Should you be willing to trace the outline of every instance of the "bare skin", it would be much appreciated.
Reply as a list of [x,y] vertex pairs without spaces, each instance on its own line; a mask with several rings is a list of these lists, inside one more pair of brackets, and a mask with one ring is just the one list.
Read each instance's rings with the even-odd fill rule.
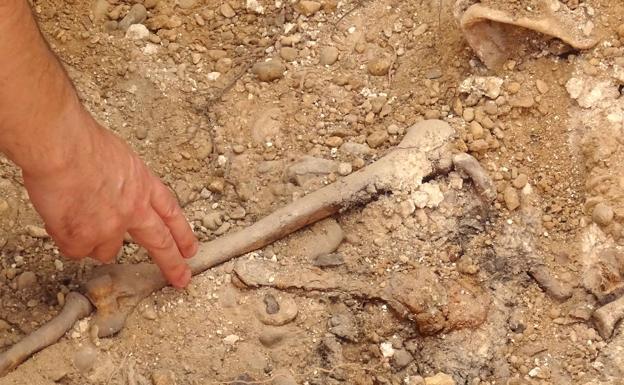
[[106,263],[113,261],[122,244],[124,235],[127,231],[136,242],[146,248],[168,282],[176,287],[185,287],[190,280],[191,272],[185,261],[197,252],[198,243],[179,206],[172,194],[149,170],[142,160],[119,138],[96,122],[79,101],[76,91],[61,64],[49,48],[38,29],[26,0],[0,0],[0,123],[0,150],[22,169],[25,186],[34,206],[44,220],[47,230],[65,256],[75,259],[90,257]]

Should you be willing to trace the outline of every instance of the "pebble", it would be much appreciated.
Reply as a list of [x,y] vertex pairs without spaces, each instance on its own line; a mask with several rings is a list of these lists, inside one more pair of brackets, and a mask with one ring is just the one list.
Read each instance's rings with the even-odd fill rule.
[[506,206],[509,211],[512,211],[516,209],[520,206],[520,200],[519,195],[517,191],[514,187],[510,186],[508,186],[503,192],[503,198],[505,202]]
[[456,384],[455,380],[451,376],[444,373],[437,373],[436,375],[431,377],[427,377],[424,379],[425,385],[456,385]]
[[526,323],[525,318],[523,312],[519,309],[514,309],[511,313],[508,320],[508,324],[511,331],[515,333],[523,333],[526,328]]
[[77,350],[74,354],[73,359],[73,363],[77,370],[83,374],[89,372],[94,366],[97,361],[98,355],[97,349],[90,345],[85,345]]
[[150,35],[150,33],[148,29],[145,25],[141,24],[133,24],[131,25],[130,25],[126,32],[125,36],[127,39],[134,40],[142,40],[147,39]]
[[147,17],[147,11],[146,7],[142,4],[137,3],[132,6],[129,11],[124,18],[120,21],[118,26],[120,30],[126,31],[130,26],[135,24],[139,24],[145,21]]
[[394,355],[395,351],[393,347],[392,342],[382,342],[380,345],[380,350],[382,354],[383,357],[388,358],[392,357]]
[[478,122],[474,120],[470,123],[469,129],[470,127],[470,133],[475,140],[478,139],[482,139],[484,136],[484,130],[482,125]]
[[226,73],[231,69],[233,65],[233,61],[231,58],[225,57],[217,60],[215,64],[215,71],[219,73]]
[[301,0],[303,1],[299,1],[299,2],[296,6],[297,11],[306,16],[309,17],[313,15],[320,10],[322,5],[319,2],[306,0]]
[[363,144],[354,142],[345,142],[340,148],[341,151],[347,153],[351,155],[360,156],[369,155],[371,152],[371,148],[367,144]]
[[27,225],[26,227],[26,231],[28,235],[34,238],[40,238],[38,239],[48,238],[49,236],[47,232],[44,228],[38,226],[32,225]]
[[9,330],[11,327],[11,325],[6,321],[2,319],[0,319],[0,332],[3,332]]
[[260,343],[267,348],[271,348],[276,346],[286,339],[289,334],[281,328],[273,327],[267,327],[263,329],[258,338]]
[[342,265],[345,263],[343,254],[338,253],[332,253],[328,254],[320,255],[313,259],[312,264],[318,267],[334,267]]
[[547,83],[540,79],[536,80],[536,86],[538,90],[541,94],[545,94],[549,91],[549,87]]
[[276,370],[273,374],[273,378],[271,382],[272,385],[298,385],[298,384],[296,380],[289,370],[285,369],[278,369],[280,370]]
[[512,107],[527,108],[534,106],[535,102],[533,96],[529,95],[518,95],[510,97],[509,102],[510,106]]
[[189,9],[195,6],[197,0],[178,0],[178,5],[183,9]]
[[176,385],[175,375],[171,370],[158,369],[152,372],[151,379],[153,385]]
[[392,63],[392,58],[387,55],[384,55],[379,57],[374,58],[369,61],[367,67],[369,73],[374,76],[384,76],[388,74]]
[[252,72],[257,76],[260,81],[269,82],[282,78],[286,69],[284,65],[278,60],[273,59],[268,61],[256,63],[252,68]]
[[233,334],[226,336],[223,340],[226,345],[234,346],[241,338],[237,335]]
[[561,301],[569,299],[573,293],[573,289],[570,284],[559,279],[555,276],[552,273],[544,264],[530,268],[529,274],[547,294],[556,299]]
[[286,61],[291,62],[296,60],[298,56],[298,50],[294,48],[290,47],[282,47],[280,50],[280,57]]
[[37,278],[35,274],[35,273],[28,271],[21,273],[17,278],[17,286],[19,290],[21,290],[33,287],[37,284]]
[[352,173],[353,167],[350,163],[342,162],[341,162],[338,167],[338,174],[341,176],[346,176]]
[[321,65],[325,65],[330,66],[334,64],[338,59],[339,54],[339,50],[335,47],[330,46],[321,48],[319,56],[319,60]]
[[135,129],[135,137],[139,140],[143,140],[147,138],[148,132],[146,127],[144,126],[140,126]]
[[489,100],[485,102],[484,110],[485,112],[490,115],[497,115],[498,113],[498,104],[493,100]]
[[379,130],[374,132],[367,137],[366,141],[371,148],[377,148],[384,144],[389,138],[387,131],[383,130]]
[[294,299],[283,296],[280,300],[276,300],[280,309],[277,313],[271,314],[267,313],[267,307],[264,298],[256,313],[258,318],[264,325],[275,326],[283,326],[293,321],[298,316],[298,306]]
[[403,369],[409,365],[413,360],[413,356],[405,349],[397,349],[399,350],[395,350],[393,357],[392,363],[395,368],[399,370]]
[[475,112],[473,108],[465,108],[463,112],[463,117],[466,122],[471,122],[474,120],[475,116]]
[[335,136],[331,136],[325,140],[325,144],[329,147],[335,148],[339,147],[343,144],[343,140],[341,137]]
[[521,173],[513,180],[512,185],[517,189],[521,189],[525,187],[527,185],[528,181],[528,176],[525,174]]
[[148,320],[156,320],[157,318],[157,314],[153,307],[152,306],[149,306],[145,307],[142,313],[143,317]]
[[441,77],[442,77],[442,72],[440,68],[431,68],[433,69],[428,69],[425,73],[425,78],[430,79],[437,79]]
[[227,18],[232,18],[237,15],[236,14],[236,13],[232,7],[228,2],[226,2],[221,5],[220,9],[219,9],[222,15]]
[[617,34],[618,34],[620,38],[624,38],[624,24],[622,24],[617,27]]
[[614,217],[614,212],[612,208],[607,204],[603,202],[596,204],[592,212],[592,220],[597,224],[601,226],[605,226],[609,225],[612,221]]
[[54,262],[55,267],[57,271],[63,271],[64,269],[64,265],[62,261],[58,259],[55,259]]
[[223,223],[223,216],[220,212],[214,211],[205,215],[202,219],[202,225],[207,228],[214,231],[218,229]]

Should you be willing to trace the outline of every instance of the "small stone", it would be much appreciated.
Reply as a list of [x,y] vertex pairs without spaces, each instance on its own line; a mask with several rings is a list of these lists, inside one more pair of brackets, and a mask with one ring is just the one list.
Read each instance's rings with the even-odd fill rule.
[[397,349],[399,350],[395,350],[393,357],[392,363],[395,368],[400,370],[405,368],[406,367],[413,361],[413,357],[407,350],[403,349]]
[[540,79],[536,80],[536,86],[538,90],[541,94],[545,94],[549,91],[549,87],[547,83]]
[[416,207],[415,203],[413,199],[407,199],[409,200],[402,201],[399,206],[398,213],[401,218],[405,219],[412,215],[415,211]]
[[64,269],[64,265],[62,261],[58,259],[55,259],[54,262],[55,267],[57,271],[63,271]]
[[143,140],[147,138],[148,132],[146,127],[144,126],[140,126],[135,129],[135,137],[139,140]]
[[497,115],[498,113],[498,106],[495,100],[489,100],[485,102],[484,110],[485,112],[490,115]]
[[355,156],[359,156],[370,155],[371,151],[370,147],[366,144],[351,142],[345,142],[340,148],[341,151]]
[[298,56],[298,50],[294,48],[290,47],[282,47],[280,50],[280,57],[286,61],[291,62],[296,60]]
[[175,376],[173,372],[169,370],[158,369],[152,372],[151,379],[153,385],[176,385]]
[[439,373],[434,376],[430,377],[426,377],[424,380],[425,381],[425,385],[456,385],[456,384],[455,380],[451,376],[444,373]]
[[131,25],[135,24],[139,24],[145,21],[147,17],[147,10],[143,4],[137,3],[132,6],[129,11],[124,18],[120,21],[118,26],[120,30],[126,31]]
[[142,314],[145,319],[150,320],[156,320],[157,318],[157,314],[153,307],[152,306],[148,306],[143,310]]
[[23,290],[25,289],[34,287],[37,283],[37,278],[35,274],[35,273],[28,271],[21,273],[17,278],[17,286],[19,290]]
[[1,198],[0,199],[0,215],[9,210],[10,207],[8,202],[5,199]]
[[384,76],[388,74],[392,63],[392,58],[387,55],[383,55],[372,59],[368,62],[367,68],[369,73],[374,76]]
[[508,324],[511,331],[515,333],[523,333],[526,328],[526,324],[525,317],[523,313],[520,309],[514,309],[511,313],[508,320]]
[[47,232],[44,228],[38,226],[32,225],[27,225],[26,227],[26,231],[28,235],[34,238],[45,239],[43,238],[48,238],[49,236]]
[[430,79],[437,79],[442,77],[442,72],[440,68],[431,68],[433,69],[428,69],[425,73],[425,78]]
[[177,0],[179,6],[183,9],[188,9],[192,8],[196,5],[196,1],[198,0]]
[[339,147],[343,144],[343,140],[341,137],[335,136],[331,136],[325,140],[325,144],[329,147],[330,147],[334,148]]
[[223,16],[227,18],[232,18],[237,15],[236,14],[231,5],[227,2],[226,2],[222,4],[220,8],[220,11]]
[[322,4],[316,1],[302,0],[296,5],[296,10],[300,13],[308,17],[313,15],[321,9]]
[[297,381],[296,380],[292,374],[288,370],[284,369],[279,369],[281,370],[276,370],[273,374],[273,378],[271,382],[271,385],[298,385]]
[[368,136],[366,140],[368,144],[371,148],[375,148],[379,147],[385,143],[389,138],[387,131],[385,131],[379,130],[374,132]]
[[11,325],[6,321],[2,319],[0,319],[0,332],[3,332],[11,329]]
[[624,24],[622,24],[617,27],[617,33],[621,39],[624,39]]
[[418,376],[410,376],[407,378],[406,385],[425,385],[424,378],[420,376],[416,375]]
[[145,25],[141,24],[134,24],[130,25],[126,32],[125,38],[132,40],[142,40],[147,39],[150,35],[150,33],[148,29]]
[[388,358],[392,357],[395,353],[395,351],[393,347],[392,342],[384,342],[380,344],[380,350],[382,354],[383,357]]
[[520,206],[520,200],[519,195],[517,191],[514,187],[510,186],[509,186],[503,191],[503,196],[506,206],[509,211],[512,211],[516,209]]
[[255,64],[252,68],[252,72],[257,76],[260,81],[269,82],[282,78],[286,69],[284,65],[278,60],[273,59],[265,62],[260,62]]
[[215,64],[215,71],[221,73],[226,73],[231,69],[233,65],[233,61],[232,59],[227,57],[222,57],[224,58],[219,58]]
[[463,112],[463,117],[466,122],[471,122],[473,121],[475,117],[475,113],[473,108],[465,108]]
[[607,204],[603,202],[597,204],[594,208],[592,212],[592,220],[597,224],[601,226],[605,226],[609,225],[612,221],[614,217],[614,210]]
[[77,350],[74,354],[73,359],[73,363],[77,370],[82,373],[88,373],[94,366],[97,361],[98,355],[97,349],[90,345],[85,345]]
[[472,135],[473,139],[482,139],[484,136],[484,130],[481,124],[474,120],[470,123],[470,134]]
[[489,147],[489,145],[487,141],[483,139],[479,139],[471,142],[468,146],[469,150],[472,152],[485,152]]
[[337,48],[332,46],[328,46],[330,47],[325,47],[321,48],[319,56],[319,61],[321,65],[325,65],[330,66],[332,65],[338,60],[339,52]]
[[518,95],[510,97],[509,102],[510,106],[514,107],[525,108],[529,108],[535,105],[535,101],[532,95]]
[[260,334],[258,338],[262,345],[268,348],[272,348],[276,346],[282,342],[289,334],[281,328],[273,327],[266,327]]
[[528,182],[528,176],[525,174],[521,173],[513,180],[512,185],[517,189],[521,189],[525,187]]
[[343,162],[339,164],[338,169],[338,174],[341,176],[346,176],[352,173],[353,168],[351,164],[352,163],[349,163]]
[[332,253],[330,254],[320,255],[315,258],[312,263],[318,267],[334,267],[342,265],[345,263],[343,254],[338,253]]
[[236,344],[240,339],[241,338],[237,335],[232,334],[225,337],[223,340],[226,345],[228,345],[232,346]]
[[244,207],[240,206],[237,207],[229,213],[230,218],[240,220],[240,219],[244,219],[246,215],[246,211]]
[[222,214],[219,212],[215,211],[205,215],[202,219],[202,225],[207,228],[214,231],[218,229],[223,223]]

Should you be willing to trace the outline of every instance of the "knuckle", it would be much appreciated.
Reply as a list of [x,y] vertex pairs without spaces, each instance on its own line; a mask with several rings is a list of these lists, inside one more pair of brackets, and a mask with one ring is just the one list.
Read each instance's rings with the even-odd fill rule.
[[162,232],[161,234],[156,237],[154,244],[154,248],[158,250],[163,250],[171,248],[173,245],[173,240],[170,234],[166,232]]
[[172,198],[168,199],[164,207],[163,208],[163,214],[162,216],[164,220],[170,220],[176,218],[180,213],[181,212],[179,207],[176,201]]

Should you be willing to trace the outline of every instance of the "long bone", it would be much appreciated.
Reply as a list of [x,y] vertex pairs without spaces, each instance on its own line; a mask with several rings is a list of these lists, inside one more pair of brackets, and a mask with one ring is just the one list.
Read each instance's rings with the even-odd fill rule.
[[[447,123],[437,120],[425,120],[412,126],[398,146],[382,158],[358,171],[336,182],[309,194],[272,213],[249,227],[202,244],[196,256],[188,261],[194,276],[240,255],[257,250],[302,228],[354,205],[372,200],[378,191],[412,191],[417,189],[425,177],[430,176],[436,171],[436,162],[449,150],[445,148],[455,132]],[[92,277],[84,286],[84,291],[97,310],[91,327],[96,328],[99,337],[111,336],[122,329],[128,316],[142,299],[167,285],[156,265],[147,263],[132,265],[108,265],[95,268]],[[54,324],[55,338],[40,338],[41,343],[36,346],[24,343],[30,336],[19,342],[8,351],[0,355],[0,363],[7,361],[6,355],[10,352],[12,365],[0,366],[0,375],[5,374],[34,353],[54,343],[79,319],[89,314],[73,312],[71,318],[64,309],[58,317],[48,324]],[[83,300],[78,296],[71,296],[64,307],[76,307],[76,302]]]

